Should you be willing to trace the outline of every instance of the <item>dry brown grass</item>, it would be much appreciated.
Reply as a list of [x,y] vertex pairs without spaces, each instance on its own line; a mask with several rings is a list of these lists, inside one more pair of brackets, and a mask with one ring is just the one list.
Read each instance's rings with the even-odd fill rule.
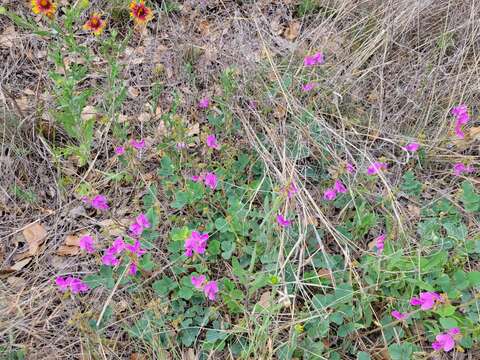
[[[478,161],[478,143],[461,151],[450,143],[451,120],[447,113],[453,105],[464,102],[472,105],[477,115],[479,100],[480,3],[473,0],[393,0],[383,1],[325,0],[318,12],[299,19],[294,9],[298,1],[204,1],[202,6],[195,1],[185,1],[179,13],[158,16],[146,35],[135,37],[122,61],[127,64],[124,77],[129,87],[138,91],[125,104],[123,114],[130,117],[136,133],[151,136],[152,128],[136,121],[134,115],[144,111],[145,99],[150,93],[159,63],[164,68],[161,78],[166,94],[177,88],[182,94],[182,111],[193,124],[196,115],[189,110],[200,95],[220,93],[217,82],[219,73],[228,66],[235,66],[241,78],[234,114],[242,120],[247,140],[254,147],[274,178],[286,184],[293,178],[301,187],[298,208],[302,219],[300,236],[293,251],[280,255],[279,269],[287,262],[295,262],[299,274],[309,259],[302,258],[307,223],[318,222],[331,235],[335,245],[320,243],[322,249],[331,245],[348,260],[357,256],[360,246],[348,242],[334,227],[334,221],[317,205],[321,194],[305,180],[305,171],[312,163],[354,161],[361,170],[380,155],[400,164],[399,145],[411,139],[419,139],[429,154],[428,180],[431,184],[432,197],[453,197],[444,178],[453,160]],[[61,175],[72,171],[67,161],[53,162],[46,134],[60,130],[42,120],[38,110],[49,107],[46,48],[44,40],[12,25],[6,17],[0,17],[0,84],[0,118],[1,128],[0,167],[0,265],[9,266],[18,247],[19,229],[38,220],[48,228],[48,239],[44,250],[20,273],[0,279],[0,342],[12,349],[25,346],[31,359],[126,359],[134,352],[123,333],[122,324],[141,313],[150,301],[145,293],[133,304],[130,296],[122,292],[124,309],[109,330],[109,342],[99,339],[87,331],[85,316],[102,308],[110,294],[100,290],[94,292],[87,304],[61,298],[51,280],[58,273],[86,274],[93,270],[93,261],[75,258],[60,258],[54,254],[68,233],[84,229],[98,231],[98,221],[86,215],[71,215],[79,202],[59,185]],[[299,72],[303,55],[316,50],[324,51],[327,59],[321,90],[308,103],[298,98]],[[120,209],[139,195],[140,189],[107,189],[102,179],[102,171],[109,171],[109,162],[101,156],[87,180],[121,202]],[[298,280],[299,294],[292,299],[291,310],[278,325],[295,323],[295,301],[310,299],[310,293]],[[393,202],[394,215],[400,232],[409,227],[405,204]],[[12,196],[12,183],[32,191],[38,197],[32,204]],[[391,173],[382,179],[388,192],[399,183],[400,167],[393,164]],[[294,20],[301,22],[300,34],[292,42],[284,38],[283,31]],[[31,16],[24,2],[8,1],[3,5],[25,16]],[[301,117],[309,113],[322,136],[314,135]],[[280,90],[275,97],[264,96],[270,80],[276,81]],[[253,97],[259,102],[258,109],[272,109],[265,112],[248,110],[243,104]],[[380,337],[373,343],[358,339],[360,349],[382,347]],[[291,142],[299,144],[310,153],[304,157],[291,151]],[[168,109],[173,98],[166,96],[160,100],[160,109]],[[293,74],[293,85],[285,87],[281,79],[287,74]],[[108,12],[107,1],[95,0],[91,3]],[[165,357],[181,358],[180,347]],[[185,70],[185,62],[193,63],[193,73]],[[99,154],[107,145],[107,138],[98,147]],[[271,357],[268,346],[262,356]],[[347,269],[356,277],[355,267]],[[338,171],[333,165],[330,173]]]

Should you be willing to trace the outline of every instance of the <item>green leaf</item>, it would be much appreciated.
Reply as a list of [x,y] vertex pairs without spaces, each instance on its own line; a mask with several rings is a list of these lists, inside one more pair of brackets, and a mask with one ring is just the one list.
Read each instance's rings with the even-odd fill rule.
[[444,330],[448,330],[454,327],[457,327],[458,325],[458,321],[452,318],[443,318],[443,317],[439,319],[439,321]]
[[413,196],[418,196],[421,194],[422,190],[422,183],[417,180],[413,172],[409,171],[404,174],[402,178],[403,182],[401,186],[401,190],[405,192],[407,194]]
[[189,237],[191,232],[187,226],[185,226],[181,228],[173,228],[170,233],[170,236],[173,241],[184,241]]
[[170,176],[174,174],[173,170],[174,170],[173,164],[170,158],[171,157],[165,156],[160,160],[161,167],[158,171],[158,175],[161,176],[165,177]]
[[228,231],[229,229],[229,225],[226,220],[226,219],[222,217],[215,219],[215,226],[217,230],[221,233],[224,233]]
[[389,355],[390,355],[392,360],[411,360],[412,358],[413,351],[414,349],[413,344],[406,342],[405,343],[399,344],[395,344],[391,345],[388,347]]
[[207,250],[210,255],[215,256],[219,254],[220,254],[221,250],[220,249],[221,245],[219,241],[217,240],[213,240],[208,243],[208,246]]
[[236,247],[236,246],[235,242],[231,241],[224,241],[222,242],[221,243],[221,247],[223,251],[222,253],[222,257],[227,260],[230,259],[230,258]]
[[365,352],[362,351],[357,354],[357,360],[371,360],[370,354],[369,354]]
[[464,205],[466,213],[467,212],[476,212],[480,210],[480,195],[477,194],[472,184],[468,181],[464,181],[462,184],[462,191],[461,200]]
[[113,289],[115,282],[113,278],[113,272],[111,267],[102,265],[100,269],[99,273],[86,276],[84,280],[89,287],[93,289],[100,286],[104,286],[108,289]]
[[170,293],[169,292],[173,290],[177,287],[177,283],[168,277],[165,277],[160,280],[155,281],[152,285],[152,287],[156,294],[160,296],[166,296]]
[[181,209],[186,205],[189,203],[190,199],[189,193],[182,191],[177,191],[175,195],[175,201],[171,203],[171,207],[175,209]]
[[224,331],[214,330],[216,329],[210,329],[212,330],[208,330],[206,334],[206,341],[211,342],[215,342],[218,340],[223,340],[227,338],[228,337],[228,333]]
[[435,310],[433,311],[442,317],[448,317],[454,315],[456,308],[456,307],[450,304],[446,304],[439,307]]
[[471,271],[473,272],[468,272],[466,276],[471,287],[480,287],[480,271]]
[[191,288],[187,287],[181,287],[179,291],[178,292],[178,296],[183,299],[188,300],[193,296],[193,291]]
[[150,271],[154,268],[155,264],[152,259],[152,255],[151,253],[147,253],[142,256],[138,262],[139,267],[141,270]]

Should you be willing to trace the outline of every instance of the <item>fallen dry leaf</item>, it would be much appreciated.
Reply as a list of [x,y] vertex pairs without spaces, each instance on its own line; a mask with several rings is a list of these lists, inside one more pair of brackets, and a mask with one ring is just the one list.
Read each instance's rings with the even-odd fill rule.
[[191,349],[188,349],[186,354],[185,355],[185,360],[195,360],[197,359],[195,354],[194,350],[190,348]]
[[257,304],[266,309],[270,306],[271,291],[267,291],[263,293],[262,294],[258,302],[257,303]]
[[9,274],[18,271],[22,269],[31,262],[32,258],[33,257],[28,257],[17,262],[12,266],[5,269],[1,269],[0,271],[0,275]]
[[56,253],[57,255],[62,256],[74,256],[79,254],[80,252],[80,248],[76,246],[71,246],[61,245],[58,249]]
[[15,260],[19,260],[23,259],[27,257],[38,255],[40,248],[40,246],[44,241],[47,235],[47,233],[43,225],[35,223],[28,226],[24,229],[22,233],[28,245],[28,250],[22,253],[18,254],[15,258]]
[[93,106],[89,105],[88,105],[84,107],[81,113],[81,119],[84,121],[89,120],[93,117],[96,117],[97,113],[97,112]]
[[333,276],[332,275],[331,270],[327,269],[321,269],[317,271],[319,278],[325,278],[330,280],[331,281],[333,280]]
[[132,98],[136,98],[140,95],[140,91],[139,89],[132,86],[130,86],[127,91],[129,96]]
[[19,39],[18,38],[18,35],[15,30],[15,27],[12,25],[6,27],[2,34],[0,34],[0,48],[11,48],[15,44],[15,40]]
[[283,34],[286,39],[292,41],[298,37],[301,28],[301,24],[300,22],[295,20],[296,21],[291,21],[288,25]]
[[20,289],[25,287],[26,285],[26,281],[24,278],[15,276],[9,276],[7,279],[8,284],[13,288],[16,289]]

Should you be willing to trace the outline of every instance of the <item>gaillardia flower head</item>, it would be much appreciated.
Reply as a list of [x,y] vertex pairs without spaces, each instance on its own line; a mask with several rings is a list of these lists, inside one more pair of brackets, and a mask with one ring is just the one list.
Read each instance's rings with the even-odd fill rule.
[[84,24],[83,29],[89,31],[91,31],[94,35],[99,36],[103,31],[106,26],[106,21],[101,18],[100,14],[96,13],[93,13],[90,17],[88,21]]
[[32,9],[35,14],[41,14],[51,18],[54,14],[56,10],[57,6],[53,0],[33,0],[31,1],[32,7]]
[[136,25],[144,25],[149,21],[153,19],[153,14],[151,9],[145,5],[145,4],[144,0],[132,0],[130,4],[130,15],[133,19]]

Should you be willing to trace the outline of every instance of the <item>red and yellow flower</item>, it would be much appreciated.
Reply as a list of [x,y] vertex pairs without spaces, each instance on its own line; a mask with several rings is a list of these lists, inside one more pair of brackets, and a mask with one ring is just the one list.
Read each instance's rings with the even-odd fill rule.
[[31,0],[32,9],[35,14],[40,14],[44,15],[48,17],[53,17],[54,14],[56,10],[57,6],[55,2],[51,0]]
[[144,25],[149,21],[153,19],[153,13],[151,9],[145,5],[145,4],[144,0],[132,0],[130,4],[130,15],[133,19],[136,24],[140,25]]
[[83,29],[86,30],[90,31],[97,36],[99,36],[103,31],[106,26],[106,20],[102,19],[100,14],[96,13],[93,13],[90,17],[88,21],[83,25]]

